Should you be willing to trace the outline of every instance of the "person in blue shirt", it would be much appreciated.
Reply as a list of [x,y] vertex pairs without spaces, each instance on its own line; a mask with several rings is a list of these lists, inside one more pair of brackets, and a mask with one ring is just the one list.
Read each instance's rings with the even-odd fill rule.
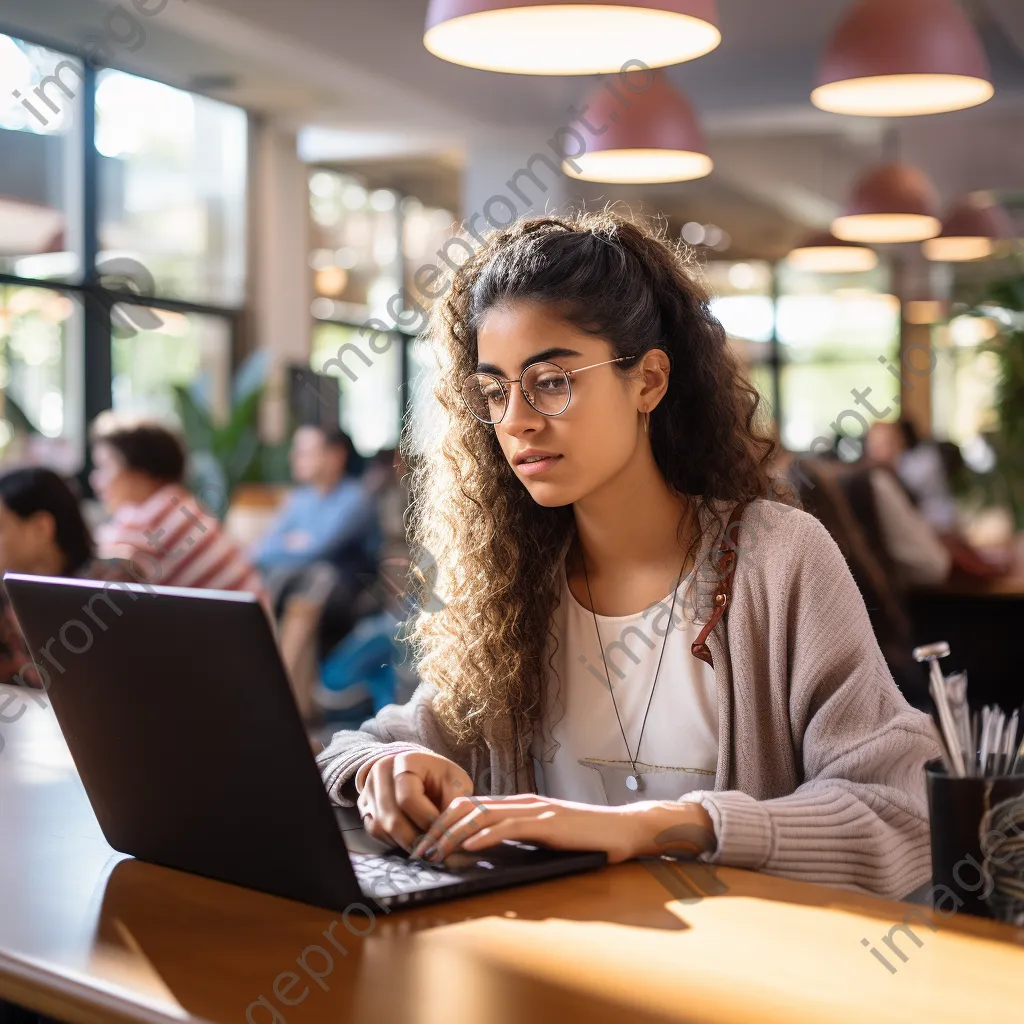
[[317,426],[302,426],[295,432],[290,453],[290,465],[293,478],[300,486],[290,495],[277,519],[253,551],[254,563],[268,578],[278,570],[300,568],[320,560],[334,561],[334,556],[351,548],[372,552],[379,539],[375,502],[360,481],[347,473],[352,450],[351,441],[341,429],[328,430]]
[[300,485],[289,498],[271,528],[252,551],[252,560],[264,576],[277,619],[281,620],[293,597],[311,599],[320,608],[317,632],[317,652],[322,656],[346,635],[365,612],[360,603],[368,581],[375,578],[381,538],[376,498],[361,480],[348,471],[355,458],[350,438],[341,429],[307,425],[296,430],[290,453],[291,476]]

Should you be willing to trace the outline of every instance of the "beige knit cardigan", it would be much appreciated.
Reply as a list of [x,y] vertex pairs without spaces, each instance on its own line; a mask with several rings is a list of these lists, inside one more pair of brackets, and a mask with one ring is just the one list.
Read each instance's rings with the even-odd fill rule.
[[[700,801],[713,820],[718,846],[705,860],[898,899],[928,881],[930,874],[929,830],[923,764],[941,753],[930,718],[909,706],[893,682],[874,636],[863,599],[835,542],[815,518],[795,508],[761,499],[747,507],[740,524],[732,596],[727,615],[708,636],[718,693],[719,751],[714,789],[691,792],[680,799]],[[358,730],[338,732],[317,759],[330,795],[339,804],[352,805],[351,781],[361,766],[391,751],[428,748],[457,762],[470,773],[477,793],[535,792],[533,767],[528,758],[514,771],[511,738],[482,740],[475,747],[454,749],[430,709],[435,686],[423,681],[407,704],[387,706]],[[714,538],[698,555],[703,592],[714,593]]]

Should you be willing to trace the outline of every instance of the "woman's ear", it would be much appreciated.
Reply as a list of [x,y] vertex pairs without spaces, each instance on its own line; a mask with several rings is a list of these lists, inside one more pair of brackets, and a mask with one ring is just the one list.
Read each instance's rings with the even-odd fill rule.
[[638,396],[641,410],[650,413],[660,402],[667,390],[671,367],[670,361],[667,353],[660,349],[652,349],[645,354],[640,365],[643,376],[643,384]]

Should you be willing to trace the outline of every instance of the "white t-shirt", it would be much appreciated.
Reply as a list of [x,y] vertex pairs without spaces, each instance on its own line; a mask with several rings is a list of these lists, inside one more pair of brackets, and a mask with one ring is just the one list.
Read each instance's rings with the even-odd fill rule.
[[[694,790],[714,789],[719,744],[717,694],[713,668],[693,656],[690,648],[699,631],[684,600],[689,580],[680,585],[670,626],[672,594],[640,612],[623,616],[597,615],[597,623],[622,727],[641,776],[642,790],[631,793],[624,783],[632,769],[608,685],[592,612],[579,604],[569,589],[563,567],[561,600],[554,614],[553,630],[559,646],[551,662],[558,676],[548,671],[545,714],[532,746],[539,793],[555,798],[609,805],[649,799],[672,800]],[[665,648],[639,751],[637,746],[663,644]],[[594,759],[595,765],[580,764],[580,759]]]

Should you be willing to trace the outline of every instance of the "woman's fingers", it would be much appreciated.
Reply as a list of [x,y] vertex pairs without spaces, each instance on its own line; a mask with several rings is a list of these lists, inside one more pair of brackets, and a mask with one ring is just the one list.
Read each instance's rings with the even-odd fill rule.
[[360,808],[364,826],[369,834],[383,842],[408,850],[421,833],[409,820],[398,806],[391,763],[384,765],[375,765],[367,777],[363,792],[359,798]]
[[412,851],[413,855],[434,861],[442,860],[461,845],[471,835],[506,818],[538,814],[538,805],[536,801],[501,801],[461,798],[455,800],[452,804],[430,828]]
[[558,839],[557,830],[552,830],[553,816],[549,811],[545,813],[511,817],[481,829],[465,839],[462,844],[464,849],[474,851],[491,847],[507,839],[536,841],[557,847],[561,845]]
[[440,808],[443,813],[454,801],[460,797],[472,798],[473,792],[472,780],[465,773],[457,772],[449,772],[441,780]]
[[440,811],[427,796],[423,779],[416,772],[405,770],[393,776],[395,797],[398,809],[416,826],[418,836],[426,832],[434,821],[438,819]]

